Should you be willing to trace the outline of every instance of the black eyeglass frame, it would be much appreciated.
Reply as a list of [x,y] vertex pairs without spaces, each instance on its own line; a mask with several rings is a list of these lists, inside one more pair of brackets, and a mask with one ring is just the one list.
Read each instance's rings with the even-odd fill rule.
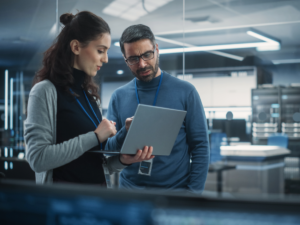
[[[139,56],[131,56],[138,59],[139,60],[135,61],[137,62],[132,64],[128,62],[128,60],[130,57],[129,58],[125,58],[126,63],[128,63],[130,65],[134,65],[138,63],[139,63],[141,57],[144,61],[147,61],[153,59],[155,54],[156,46],[155,49],[152,51],[148,51],[143,54]],[[148,53],[152,53],[153,55],[153,57],[148,59],[144,59],[143,56]]]

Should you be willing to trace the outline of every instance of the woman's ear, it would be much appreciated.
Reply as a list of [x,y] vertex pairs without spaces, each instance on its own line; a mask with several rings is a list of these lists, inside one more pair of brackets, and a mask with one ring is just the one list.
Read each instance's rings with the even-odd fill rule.
[[81,49],[79,41],[74,39],[74,40],[71,41],[70,44],[71,51],[76,55],[79,55]]

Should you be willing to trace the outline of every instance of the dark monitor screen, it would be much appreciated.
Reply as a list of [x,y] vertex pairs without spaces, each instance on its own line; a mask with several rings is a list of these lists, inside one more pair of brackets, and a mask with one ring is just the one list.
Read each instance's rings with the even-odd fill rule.
[[223,133],[227,133],[227,137],[239,137],[240,139],[240,141],[247,141],[246,128],[246,121],[243,119],[235,119],[231,120],[221,119],[213,119],[213,129],[215,130],[219,130]]
[[39,225],[44,224],[51,225],[55,224],[62,225],[117,225],[136,224],[140,225],[147,224],[208,224],[248,224],[263,225],[267,224],[278,225],[298,225],[300,220],[300,201],[294,198],[292,202],[279,199],[270,201],[264,200],[245,200],[209,198],[203,196],[178,193],[170,193],[170,191],[155,190],[151,191],[124,191],[110,190],[97,187],[66,185],[51,185],[43,186],[31,184],[17,183],[0,183],[0,224],[5,225],[22,224]]
[[85,186],[79,186],[75,188],[60,186],[41,189],[32,186],[31,190],[24,186],[19,188],[15,187],[4,190],[0,187],[0,225],[6,224],[39,225],[45,224],[50,225],[109,225],[113,224],[118,225],[136,224],[145,225],[152,224],[151,216],[149,213],[153,207],[151,203],[147,201],[141,201],[135,198],[124,201],[102,191],[101,187],[97,188],[89,188]]

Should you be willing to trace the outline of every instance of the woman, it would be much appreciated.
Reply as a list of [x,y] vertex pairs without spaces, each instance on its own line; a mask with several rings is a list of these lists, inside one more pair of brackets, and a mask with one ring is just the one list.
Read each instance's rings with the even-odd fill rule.
[[152,153],[152,148],[145,147],[143,151],[139,149],[135,156],[123,155],[110,157],[106,160],[102,154],[91,152],[95,149],[104,149],[105,141],[110,137],[110,141],[117,141],[115,123],[102,118],[99,108],[98,86],[94,83],[93,78],[104,63],[108,62],[107,52],[110,47],[111,39],[109,26],[103,19],[89,12],[85,11],[74,15],[66,13],[60,16],[61,23],[65,25],[55,42],[44,54],[43,67],[36,75],[34,79],[34,85],[30,93],[28,104],[28,114],[25,124],[25,140],[27,144],[26,153],[27,159],[31,167],[36,173],[36,183],[64,182],[106,185],[104,171],[107,167],[110,172],[119,171],[129,164],[153,158]]

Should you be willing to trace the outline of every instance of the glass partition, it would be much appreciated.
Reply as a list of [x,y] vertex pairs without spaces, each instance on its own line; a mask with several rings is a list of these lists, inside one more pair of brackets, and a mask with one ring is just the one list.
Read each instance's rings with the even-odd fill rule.
[[[201,1],[185,0],[184,42],[186,46],[185,53],[185,66],[186,80],[192,83],[196,88],[201,97],[208,123],[211,152],[211,162],[204,193],[223,193],[223,195],[280,195],[299,194],[300,186],[299,160],[300,154],[300,142],[298,130],[299,122],[297,115],[300,109],[299,100],[299,63],[300,53],[298,48],[299,44],[295,30],[299,28],[299,1],[259,1],[215,0]],[[182,34],[180,30],[174,30],[164,33],[162,37],[172,36],[177,37],[176,41],[180,41]]]

